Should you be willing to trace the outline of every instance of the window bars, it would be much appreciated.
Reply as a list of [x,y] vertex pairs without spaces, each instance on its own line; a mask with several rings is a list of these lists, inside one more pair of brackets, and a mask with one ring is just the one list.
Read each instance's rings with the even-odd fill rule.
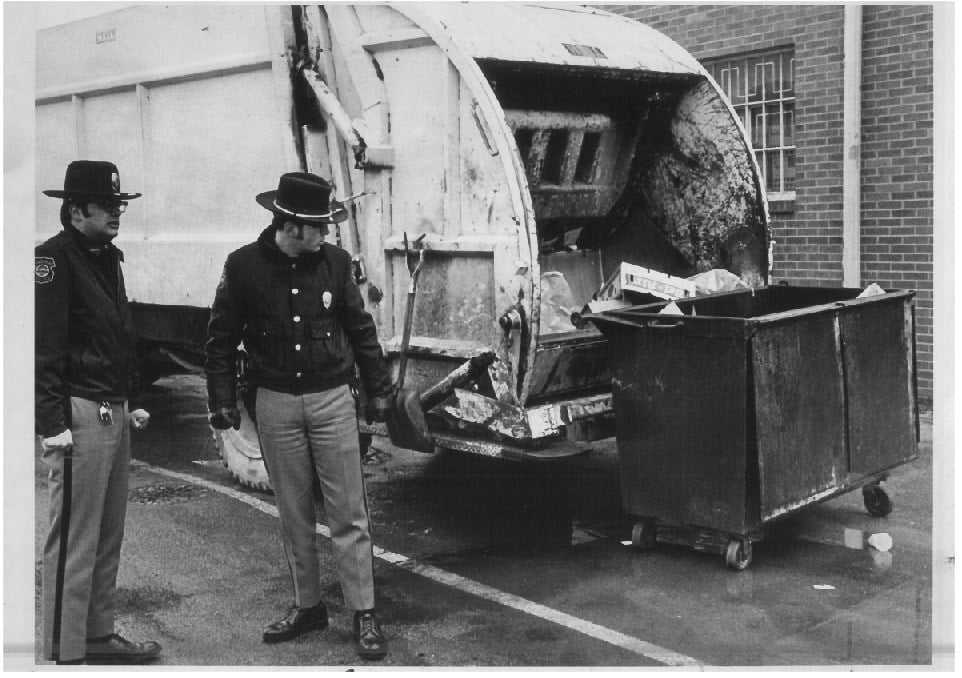
[[794,52],[790,48],[772,51],[707,60],[703,64],[725,93],[740,116],[750,139],[769,194],[770,199],[795,199],[795,153],[794,124],[795,102],[794,77]]

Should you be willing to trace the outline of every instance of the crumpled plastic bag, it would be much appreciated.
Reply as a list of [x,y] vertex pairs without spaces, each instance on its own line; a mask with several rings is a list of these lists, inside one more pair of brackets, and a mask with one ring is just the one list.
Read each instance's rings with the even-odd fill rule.
[[576,329],[571,320],[571,314],[579,309],[573,303],[573,296],[569,284],[562,273],[553,271],[542,272],[541,279],[542,292],[540,310],[540,325],[542,333],[555,333],[572,331]]
[[688,280],[694,282],[699,295],[750,289],[752,288],[735,274],[725,269],[714,269],[689,277]]
[[858,296],[858,298],[870,297],[875,296],[881,295],[886,293],[884,289],[880,287],[877,283],[872,283],[862,291]]

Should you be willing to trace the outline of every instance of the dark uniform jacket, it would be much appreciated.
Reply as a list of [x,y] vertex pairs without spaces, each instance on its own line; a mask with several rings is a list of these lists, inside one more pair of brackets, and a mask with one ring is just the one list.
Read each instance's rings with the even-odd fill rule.
[[52,437],[69,428],[69,398],[73,396],[91,400],[119,402],[133,397],[136,375],[136,334],[126,294],[121,266],[122,252],[110,243],[98,254],[89,251],[87,238],[73,227],[68,228],[35,248],[35,367],[36,371],[35,400],[37,431],[44,437]]
[[361,294],[352,277],[350,255],[341,248],[325,243],[319,252],[289,257],[277,247],[274,227],[268,227],[256,241],[229,254],[216,293],[209,324],[205,366],[210,411],[235,405],[237,345],[242,341],[249,358],[246,376],[253,385],[291,394],[318,392],[344,385],[352,379],[356,360],[368,396],[387,394],[392,385],[371,315],[365,311]]

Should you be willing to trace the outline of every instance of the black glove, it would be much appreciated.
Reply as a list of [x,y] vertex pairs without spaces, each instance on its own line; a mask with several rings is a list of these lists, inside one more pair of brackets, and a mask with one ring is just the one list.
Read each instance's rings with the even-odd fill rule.
[[367,424],[370,425],[375,422],[385,422],[387,417],[390,405],[390,395],[383,395],[369,398],[366,403],[365,410],[365,419]]
[[210,423],[213,428],[220,430],[225,430],[232,427],[239,431],[241,419],[240,412],[236,406],[230,407],[221,407],[216,409],[216,411],[210,414]]

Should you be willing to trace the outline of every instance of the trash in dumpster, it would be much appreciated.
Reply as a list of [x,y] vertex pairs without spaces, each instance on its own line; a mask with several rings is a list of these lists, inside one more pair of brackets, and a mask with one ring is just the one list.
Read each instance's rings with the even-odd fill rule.
[[630,264],[624,262],[619,266],[620,278],[620,285],[623,292],[627,291],[652,295],[661,299],[676,299],[696,296],[696,284],[692,281],[662,273],[656,270]]
[[697,291],[696,284],[690,280],[660,272],[654,269],[622,262],[594,295],[594,300],[625,300],[632,301],[636,304],[690,297],[695,296]]
[[740,277],[724,269],[714,269],[689,277],[688,280],[696,284],[696,292],[698,296],[709,294],[752,289]]
[[[666,274],[651,268],[647,268],[622,262],[614,274],[610,276],[594,296],[594,303],[619,301],[625,307],[633,300],[635,304],[653,302],[661,299],[672,300],[718,293],[753,289],[736,274],[724,269],[714,269],[691,276],[686,279]],[[591,306],[589,301],[582,312],[599,312],[609,310],[618,306]]]
[[863,291],[858,295],[859,298],[863,298],[881,295],[885,294],[885,290],[876,283],[872,283]]
[[678,305],[672,301],[659,311],[659,314],[681,315],[685,315]]
[[620,308],[626,308],[635,305],[625,299],[606,299],[604,300],[591,301],[587,303],[584,309],[585,312],[597,313]]

